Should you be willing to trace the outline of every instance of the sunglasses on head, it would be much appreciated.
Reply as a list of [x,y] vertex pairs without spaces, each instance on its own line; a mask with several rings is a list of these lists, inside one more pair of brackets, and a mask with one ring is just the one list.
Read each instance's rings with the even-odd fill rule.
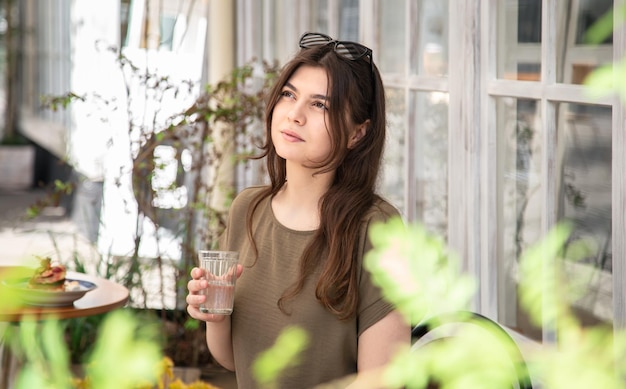
[[313,48],[319,46],[332,44],[335,52],[340,56],[346,59],[353,61],[361,59],[365,59],[370,65],[372,77],[372,86],[374,89],[374,84],[373,53],[371,49],[358,43],[349,41],[341,41],[335,40],[329,36],[321,33],[307,32],[301,36],[299,43],[299,47],[304,49]]
[[371,64],[372,62],[372,50],[365,46],[355,42],[347,41],[338,41],[324,34],[308,32],[302,35],[299,44],[300,48],[311,48],[322,45],[334,44],[334,51],[341,56],[349,60],[356,60],[364,58]]

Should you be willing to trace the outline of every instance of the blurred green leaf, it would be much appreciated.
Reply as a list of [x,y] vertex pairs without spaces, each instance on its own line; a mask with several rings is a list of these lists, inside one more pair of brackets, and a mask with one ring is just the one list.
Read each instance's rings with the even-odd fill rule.
[[585,78],[584,83],[586,87],[586,93],[593,98],[600,98],[615,92],[613,64],[605,65],[597,68],[593,71]]
[[[612,35],[613,31],[614,10],[612,8],[603,15],[603,16],[596,20],[587,30],[583,38],[584,43],[591,44],[599,44]],[[625,8],[621,7],[622,14]]]
[[623,376],[616,373],[622,369],[615,370],[619,365],[624,366],[623,358],[616,358],[614,351],[614,345],[624,345],[624,339],[618,340],[613,337],[612,329],[605,327],[592,327],[584,329],[573,327],[567,327],[563,333],[566,338],[559,342],[559,347],[546,345],[542,352],[537,354],[534,359],[536,374],[541,377],[544,387],[552,389],[573,389],[594,388],[613,389],[624,388]]
[[278,387],[277,384],[280,375],[285,373],[291,366],[297,366],[300,362],[299,355],[307,346],[309,342],[309,337],[307,333],[299,327],[287,327],[281,333],[272,347],[259,355],[252,366],[252,372],[255,378],[261,387],[269,388]]
[[[543,388],[554,389],[599,387],[612,389],[626,387],[620,378],[626,376],[626,334],[614,331],[610,326],[582,327],[568,307],[580,286],[564,273],[564,265],[587,257],[596,250],[594,243],[582,240],[570,240],[571,226],[564,223],[558,225],[542,240],[525,251],[519,262],[519,296],[522,306],[537,326],[552,325],[557,330],[559,345],[549,345],[526,353],[526,362]],[[428,234],[423,227],[416,225],[405,226],[400,220],[391,220],[386,223],[372,226],[371,237],[374,248],[366,257],[366,265],[371,272],[376,283],[380,285],[386,298],[393,302],[412,322],[424,316],[431,316],[438,311],[458,311],[465,308],[473,291],[473,283],[462,274],[458,264],[445,248],[441,240]],[[390,388],[423,388],[435,382],[442,388],[451,389],[476,387],[485,388],[498,388],[507,387],[517,380],[517,348],[505,335],[470,321],[455,329],[454,335],[444,335],[445,341],[440,340],[414,346],[412,350],[397,355],[384,373],[384,379]],[[579,282],[584,282],[585,274],[581,273]]]
[[47,320],[41,323],[34,318],[24,318],[20,324],[18,333],[20,347],[14,347],[14,352],[25,359],[25,368],[21,370],[17,378],[16,385],[17,389],[38,388],[49,388],[62,389],[71,387],[71,376],[69,368],[69,356],[63,340],[63,327],[57,320]]
[[557,277],[556,257],[558,259],[572,228],[567,225],[561,224],[551,231],[542,241],[526,250],[520,259],[520,274],[519,287],[521,304],[528,313],[532,322],[540,327],[545,323],[556,323],[558,316],[563,316],[565,307],[565,300],[559,287],[560,281]]
[[93,389],[113,389],[132,388],[139,385],[156,384],[160,363],[162,356],[158,341],[158,334],[153,326],[146,326],[125,310],[117,310],[108,315],[103,323],[93,352],[86,367],[86,372],[89,377]]
[[427,232],[423,226],[418,224],[405,225],[397,216],[384,223],[376,223],[370,227],[370,238],[374,247],[365,256],[365,267],[371,272],[374,283],[381,287],[384,296],[388,301],[392,302],[411,324],[417,324],[428,315],[432,315],[444,311],[466,310],[476,287],[475,281],[469,276],[462,274],[459,261],[447,248],[441,238]]
[[19,295],[23,292],[21,288],[14,288],[10,287],[11,283],[21,280],[32,275],[33,268],[25,266],[8,267],[2,270],[0,280],[0,312],[4,311],[4,312],[16,309],[23,305],[23,302]]

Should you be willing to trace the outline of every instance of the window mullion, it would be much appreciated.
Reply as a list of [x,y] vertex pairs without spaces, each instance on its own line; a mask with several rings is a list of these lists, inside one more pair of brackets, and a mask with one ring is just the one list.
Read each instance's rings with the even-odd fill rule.
[[[463,66],[449,68],[450,103],[448,115],[449,125],[449,151],[448,164],[449,168],[448,187],[449,198],[448,205],[448,234],[450,247],[457,252],[463,262],[464,270],[478,279],[480,275],[480,171],[480,78],[479,53],[480,0],[456,0],[450,2],[449,12],[450,18],[449,51],[451,65],[463,63]],[[480,311],[480,290],[478,290],[473,303],[473,309]]]
[[[622,330],[626,328],[626,264],[622,259],[626,257],[626,138],[624,130],[626,126],[626,113],[624,107],[624,102],[616,98],[612,108],[613,115],[612,123],[612,246],[613,260],[612,264],[614,330]],[[626,49],[626,30],[622,12],[614,12],[613,57],[615,61],[624,60]],[[619,9],[624,6],[624,0],[615,0],[614,5],[615,9]]]
[[[542,236],[546,236],[549,231],[554,228],[557,222],[557,200],[558,182],[557,139],[556,112],[555,103],[547,100],[544,95],[540,100],[543,141],[542,158],[542,175],[543,205]],[[542,4],[541,82],[544,87],[556,83],[556,51],[557,0],[544,0]],[[542,337],[544,342],[552,342],[556,340],[555,323],[550,320],[550,315],[543,315]],[[544,310],[549,310],[552,302],[551,290],[543,294],[543,302]],[[547,273],[554,272],[554,264],[555,258],[546,258],[545,269]]]
[[[495,99],[489,95],[488,86],[496,77],[496,45],[481,45],[480,52],[481,57],[480,66],[480,88],[481,114],[480,118],[481,144],[481,177],[483,177],[481,189],[480,212],[482,223],[480,232],[481,248],[480,262],[481,272],[480,284],[483,285],[481,296],[481,313],[493,319],[498,320],[498,305],[500,297],[498,291],[498,250],[497,246],[498,238],[498,196],[497,183],[498,171],[496,113]],[[481,42],[496,42],[497,5],[495,0],[482,0],[481,5]]]

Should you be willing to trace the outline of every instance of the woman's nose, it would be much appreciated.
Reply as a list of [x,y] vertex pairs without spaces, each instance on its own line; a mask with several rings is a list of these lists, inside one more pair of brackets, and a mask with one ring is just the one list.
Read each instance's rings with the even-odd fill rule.
[[306,121],[306,117],[304,114],[303,109],[300,104],[297,103],[292,106],[287,115],[288,119],[293,122],[298,123],[296,124],[303,125]]

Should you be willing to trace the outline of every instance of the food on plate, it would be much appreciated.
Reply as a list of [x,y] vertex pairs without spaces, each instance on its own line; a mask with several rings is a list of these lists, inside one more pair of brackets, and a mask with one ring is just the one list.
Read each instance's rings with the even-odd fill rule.
[[66,280],[64,286],[65,289],[64,290],[68,292],[73,291],[78,291],[82,290],[81,285],[78,280]]
[[64,265],[58,264],[52,264],[50,257],[40,258],[40,266],[35,271],[35,272],[29,281],[29,287],[38,289],[57,290],[65,290],[66,273],[66,269]]

